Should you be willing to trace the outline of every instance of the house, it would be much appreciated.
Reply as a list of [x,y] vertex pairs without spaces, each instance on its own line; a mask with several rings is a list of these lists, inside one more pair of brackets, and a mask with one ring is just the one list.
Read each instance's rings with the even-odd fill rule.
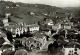
[[20,7],[20,5],[16,4],[16,7]]
[[5,15],[6,17],[4,18],[7,18],[12,14],[10,13],[6,13]]
[[71,29],[73,25],[73,23],[71,22],[64,22],[66,23],[62,23],[61,26],[65,29]]
[[52,19],[50,19],[46,18],[45,21],[45,25],[46,23],[49,27],[50,26],[54,25]]
[[7,13],[6,12],[5,17],[2,21],[4,25],[5,26],[9,26],[9,24],[8,17],[12,14],[9,13]]
[[57,30],[62,28],[61,25],[62,24],[56,24],[52,26],[53,31],[54,30]]
[[47,39],[45,35],[39,32],[37,32],[34,34],[34,38],[37,42],[38,40],[42,45],[40,46],[40,50],[42,46],[44,46],[47,41]]
[[53,21],[51,20],[49,20],[48,23],[49,26],[52,26],[53,25]]
[[15,23],[11,22],[9,22],[9,26],[5,26],[4,28],[9,31],[13,34],[15,34],[15,29],[16,31],[17,25]]
[[41,43],[32,37],[26,38],[25,36],[22,40],[22,45],[29,48],[29,50],[37,49],[38,46],[40,49]]
[[68,54],[73,55],[79,55],[80,53],[80,49],[78,48],[64,48],[64,55],[70,55]]
[[51,34],[51,30],[47,30],[43,32],[45,33],[44,34],[48,36],[52,35]]
[[27,27],[29,27],[29,30],[30,32],[39,31],[39,25],[35,24],[33,24]]
[[6,6],[7,9],[11,7],[7,6]]
[[52,28],[54,30],[65,29],[71,29],[73,26],[73,22],[66,21],[64,22],[63,22],[53,25]]
[[6,18],[2,20],[2,21],[4,25],[5,26],[9,26],[8,19]]
[[7,23],[5,23],[4,26],[9,26],[9,24]]
[[30,15],[35,15],[35,13],[34,12],[30,12]]

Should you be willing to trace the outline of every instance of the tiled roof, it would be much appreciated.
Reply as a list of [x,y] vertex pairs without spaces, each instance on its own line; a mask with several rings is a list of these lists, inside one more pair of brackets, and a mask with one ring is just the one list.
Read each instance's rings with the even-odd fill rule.
[[42,33],[38,32],[37,32],[34,34],[34,38],[44,38],[45,37]]

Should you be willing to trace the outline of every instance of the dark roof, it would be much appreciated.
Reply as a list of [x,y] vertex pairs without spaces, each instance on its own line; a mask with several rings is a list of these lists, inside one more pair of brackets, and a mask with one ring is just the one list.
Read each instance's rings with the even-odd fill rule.
[[30,37],[31,38],[29,38],[26,40],[31,42],[30,43],[34,42],[35,40],[34,39]]
[[7,49],[12,47],[12,45],[11,44],[8,44],[4,45],[0,48],[3,49]]
[[39,27],[39,25],[35,24],[33,24],[28,27],[30,28],[35,27]]
[[46,35],[39,33],[41,32],[36,32],[34,35],[34,37],[38,38],[42,38]]
[[5,51],[1,54],[4,55],[14,55],[15,51],[13,51],[7,50],[9,51]]

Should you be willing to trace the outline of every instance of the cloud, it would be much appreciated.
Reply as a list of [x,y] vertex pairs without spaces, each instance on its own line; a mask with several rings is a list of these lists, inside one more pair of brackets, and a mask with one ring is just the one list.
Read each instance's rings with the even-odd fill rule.
[[46,4],[54,6],[63,7],[76,7],[80,6],[80,0],[10,0],[8,1],[20,2],[27,3],[31,3],[35,4],[36,3],[42,4]]

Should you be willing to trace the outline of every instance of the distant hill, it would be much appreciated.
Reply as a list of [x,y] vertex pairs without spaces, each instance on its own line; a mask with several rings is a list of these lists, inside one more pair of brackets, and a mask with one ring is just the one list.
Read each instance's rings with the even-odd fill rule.
[[0,17],[4,17],[4,14],[8,12],[12,14],[12,16],[10,17],[12,21],[16,22],[17,23],[23,21],[21,22],[26,22],[28,24],[36,23],[37,22],[45,18],[45,17],[50,18],[54,20],[54,22],[59,19],[55,19],[56,16],[62,17],[60,19],[62,20],[66,15],[66,13],[70,13],[70,11],[68,10],[57,7],[48,5],[40,4],[31,4],[19,3],[15,3],[7,1],[8,2],[2,1],[0,1]]
[[80,7],[66,7],[68,8],[64,8],[71,11],[75,17],[80,17]]

